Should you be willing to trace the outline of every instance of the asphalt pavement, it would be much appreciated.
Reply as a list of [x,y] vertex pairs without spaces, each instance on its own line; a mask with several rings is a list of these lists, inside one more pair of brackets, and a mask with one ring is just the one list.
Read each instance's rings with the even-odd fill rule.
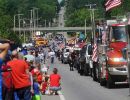
[[61,64],[57,59],[54,64],[50,66],[49,73],[51,73],[51,72],[54,67],[58,68],[59,72],[60,73],[62,78],[61,82],[62,90],[61,90],[59,95],[42,95],[42,100],[130,100],[129,91],[129,90],[128,86],[124,85],[119,85],[112,89],[108,89],[105,87],[100,86],[100,84],[96,82],[93,81],[91,77],[87,76],[80,76],[77,71],[78,70],[70,71],[69,70],[69,65],[67,64]]

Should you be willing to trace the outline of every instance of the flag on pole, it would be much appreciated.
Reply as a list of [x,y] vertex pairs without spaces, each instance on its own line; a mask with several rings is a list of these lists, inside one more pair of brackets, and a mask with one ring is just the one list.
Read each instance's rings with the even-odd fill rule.
[[93,51],[92,60],[95,62],[97,62],[98,57],[97,54],[97,45],[98,44],[94,43],[94,47]]
[[128,20],[128,25],[130,25],[130,17]]
[[121,5],[122,1],[121,3],[121,0],[108,0],[105,5],[106,7],[106,11],[111,10],[111,9],[116,7],[120,5]]
[[102,31],[102,43],[105,44],[106,38],[106,31]]
[[105,4],[105,6],[109,5],[110,4],[112,0],[108,0]]

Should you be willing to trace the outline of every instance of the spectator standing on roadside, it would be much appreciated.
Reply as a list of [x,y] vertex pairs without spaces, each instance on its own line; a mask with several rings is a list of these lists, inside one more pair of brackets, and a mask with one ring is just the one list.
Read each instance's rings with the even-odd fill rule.
[[41,50],[38,55],[40,58],[40,62],[42,63],[44,59],[43,58],[43,52]]
[[35,58],[32,51],[29,51],[27,55],[23,56],[26,57],[28,62],[32,62],[30,61],[34,62]]
[[10,61],[6,64],[11,67],[12,71],[11,72],[13,81],[14,87],[19,99],[22,100],[31,100],[31,84],[29,74],[29,67],[27,63],[25,61],[18,58],[18,53],[15,49],[12,53],[12,61]]
[[69,56],[68,61],[69,59],[68,63],[69,61],[70,71],[72,71],[74,70],[73,66],[74,67],[75,53],[76,52],[70,52],[70,56],[69,54],[68,58]]
[[54,63],[55,52],[54,51],[50,49],[50,53],[49,51],[48,55],[51,61],[51,65],[52,64]]
[[35,52],[35,66],[39,68],[40,71],[41,69],[41,60],[38,54],[38,52]]
[[44,65],[46,62],[47,51],[45,50],[43,50],[43,55]]

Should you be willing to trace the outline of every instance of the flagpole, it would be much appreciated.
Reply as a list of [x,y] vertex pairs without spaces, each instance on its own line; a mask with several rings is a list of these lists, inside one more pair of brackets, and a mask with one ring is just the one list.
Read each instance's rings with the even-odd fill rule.
[[87,37],[86,30],[86,18],[85,21],[85,39]]

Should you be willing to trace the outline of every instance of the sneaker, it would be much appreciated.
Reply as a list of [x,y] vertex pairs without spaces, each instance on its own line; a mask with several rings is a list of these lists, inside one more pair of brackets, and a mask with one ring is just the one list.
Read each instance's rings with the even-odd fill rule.
[[55,91],[55,95],[58,95],[57,91],[56,93]]

